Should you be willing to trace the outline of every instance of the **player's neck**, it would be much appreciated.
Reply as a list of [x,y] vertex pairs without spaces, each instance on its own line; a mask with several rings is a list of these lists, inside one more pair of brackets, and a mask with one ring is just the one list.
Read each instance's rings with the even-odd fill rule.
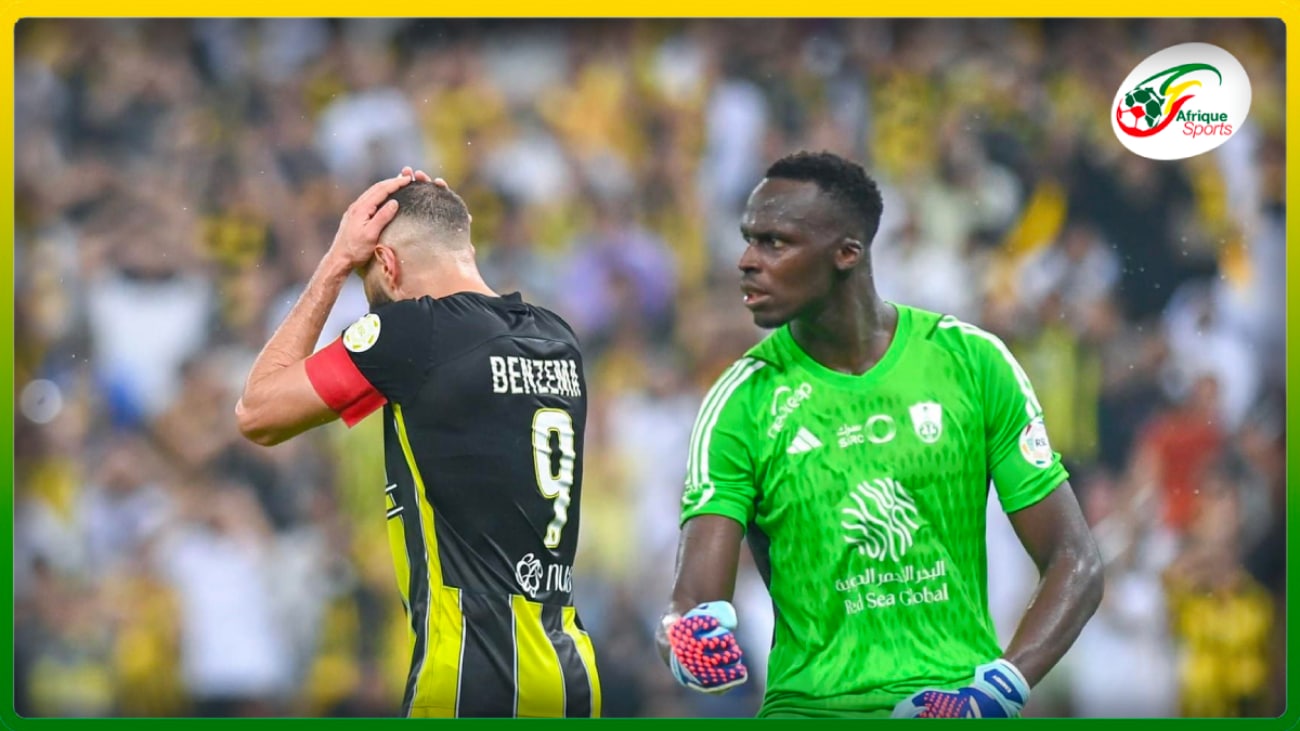
[[473,292],[491,296],[499,296],[484,281],[473,263],[452,261],[443,263],[423,273],[410,283],[409,288],[413,297],[418,298],[426,295],[437,299],[464,292]]
[[791,335],[799,346],[812,358],[829,369],[852,375],[861,375],[881,360],[892,342],[898,322],[898,313],[894,307],[880,299],[873,288],[863,290],[845,301],[833,302],[813,317],[796,319],[790,323]]

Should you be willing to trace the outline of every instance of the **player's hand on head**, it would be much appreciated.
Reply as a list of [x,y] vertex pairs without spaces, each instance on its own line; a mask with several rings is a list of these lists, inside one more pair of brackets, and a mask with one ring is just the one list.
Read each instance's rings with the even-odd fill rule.
[[976,668],[973,681],[970,685],[950,691],[931,688],[913,694],[896,705],[892,714],[892,718],[1014,718],[1019,717],[1029,695],[1030,690],[1027,681],[1017,668],[1005,659],[1000,658]]
[[666,632],[671,648],[670,667],[677,681],[688,688],[707,693],[721,693],[747,682],[748,676],[741,650],[733,632],[738,623],[734,607],[728,601],[716,601],[698,605],[684,615],[671,620]]
[[446,182],[442,178],[432,179],[426,171],[412,169],[410,166],[404,166],[399,175],[408,177],[417,182],[432,182],[443,187],[447,187]]
[[376,183],[358,197],[347,209],[343,215],[328,255],[340,257],[352,268],[360,267],[369,260],[383,230],[397,213],[398,205],[395,201],[387,201],[389,196],[412,181],[413,175],[399,175]]

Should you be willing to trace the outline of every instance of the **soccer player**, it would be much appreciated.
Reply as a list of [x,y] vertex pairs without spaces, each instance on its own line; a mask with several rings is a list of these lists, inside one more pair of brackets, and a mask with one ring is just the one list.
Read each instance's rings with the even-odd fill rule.
[[[398,177],[378,182],[348,207],[332,244],[301,297],[255,361],[236,411],[242,434],[260,444],[272,445],[340,417],[349,427],[383,407],[386,476],[376,481],[375,500],[384,506],[401,596],[411,624],[412,654],[402,713],[412,717],[598,717],[602,698],[593,649],[572,602],[572,574],[579,523],[587,394],[581,354],[572,330],[558,315],[523,301],[518,293],[496,295],[479,276],[470,237],[471,218],[462,199],[441,182],[406,168]],[[361,275],[371,310],[314,355],[312,349],[344,281],[354,269]]]
[[[758,326],[774,330],[719,377],[698,411],[689,453],[681,511],[682,526],[672,598],[657,636],[661,652],[680,683],[697,690],[719,693],[746,681],[748,673],[732,630],[738,625],[732,599],[741,539],[747,539],[774,606],[775,624],[762,717],[994,717],[1019,715],[1032,687],[1060,660],[1098,605],[1102,591],[1101,560],[1058,455],[1050,446],[1042,410],[1026,375],[1000,339],[958,319],[879,299],[873,284],[868,248],[878,228],[883,203],[876,185],[859,165],[828,153],[797,153],[775,162],[751,194],[739,228],[747,245],[739,261],[743,300]],[[1041,578],[1036,594],[1003,653],[987,608],[985,522],[990,481]]]

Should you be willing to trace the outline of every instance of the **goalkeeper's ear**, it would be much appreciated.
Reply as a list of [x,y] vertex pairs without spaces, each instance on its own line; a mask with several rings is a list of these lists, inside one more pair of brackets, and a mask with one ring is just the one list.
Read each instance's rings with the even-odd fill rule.
[[834,261],[836,270],[845,273],[855,269],[865,258],[866,249],[862,242],[852,237],[844,237],[839,243],[835,252]]

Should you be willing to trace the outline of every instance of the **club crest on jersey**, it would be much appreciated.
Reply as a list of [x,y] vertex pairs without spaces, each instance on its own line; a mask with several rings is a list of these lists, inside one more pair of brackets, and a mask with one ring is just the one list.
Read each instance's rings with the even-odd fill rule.
[[348,350],[354,352],[363,352],[372,347],[377,341],[381,327],[380,319],[374,312],[365,315],[348,327],[343,334],[343,343]]
[[938,441],[942,432],[942,406],[935,402],[921,402],[911,406],[909,410],[915,432],[922,442],[932,444]]

